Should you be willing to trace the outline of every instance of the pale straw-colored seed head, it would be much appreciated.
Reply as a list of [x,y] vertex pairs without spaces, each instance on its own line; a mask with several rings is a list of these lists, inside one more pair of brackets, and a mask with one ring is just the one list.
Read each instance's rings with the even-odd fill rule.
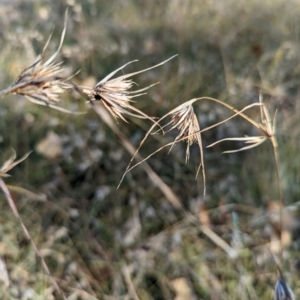
[[56,103],[60,100],[60,96],[66,89],[72,87],[66,83],[60,75],[65,71],[59,64],[53,64],[47,65],[42,63],[42,58],[39,56],[35,62],[21,73],[13,85],[6,90],[5,94],[17,94],[22,95],[26,97],[30,100],[34,102],[36,101],[45,103],[46,104]]
[[175,141],[186,138],[187,144],[186,157],[186,161],[188,162],[190,154],[189,148],[193,143],[201,145],[200,129],[199,124],[192,105],[188,104],[190,105],[183,106],[178,110],[173,113],[171,117],[171,124],[172,126],[170,130],[176,128],[180,131],[175,140]]
[[0,96],[11,94],[16,94],[24,96],[29,100],[37,104],[51,107],[63,111],[70,112],[60,107],[56,106],[56,103],[59,102],[61,95],[65,90],[73,87],[67,82],[66,73],[66,69],[61,66],[63,62],[55,63],[54,61],[58,54],[62,46],[66,30],[67,12],[66,12],[64,28],[61,37],[60,44],[57,50],[48,60],[44,61],[44,53],[49,43],[51,36],[49,38],[42,52],[29,67],[22,71],[15,82],[8,88],[0,92]]
[[[101,102],[116,120],[119,118],[126,122],[127,122],[123,115],[125,114],[131,116],[139,118],[147,118],[147,116],[143,113],[131,105],[131,102],[133,102],[132,98],[142,95],[143,94],[138,94],[141,90],[132,92],[128,91],[132,86],[133,84],[132,80],[117,80],[120,78],[117,78],[110,81],[98,84],[93,88],[88,88],[84,87],[82,90],[86,95],[89,101],[101,101]],[[149,86],[142,90],[149,89],[152,86]]]
[[[204,197],[206,194],[206,180],[204,160],[203,152],[203,148],[201,136],[201,129],[197,117],[195,113],[192,105],[199,99],[197,98],[188,101],[180,105],[169,112],[159,119],[148,131],[144,137],[129,163],[124,174],[123,175],[119,184],[119,187],[124,178],[127,173],[140,164],[148,159],[156,153],[160,151],[166,147],[170,147],[169,153],[171,151],[174,145],[182,141],[187,141],[186,158],[186,164],[189,160],[190,156],[190,146],[193,144],[198,144],[199,149],[200,153],[200,163],[197,169],[196,176],[197,177],[200,170],[202,170],[203,180],[203,191]],[[131,165],[138,152],[150,134],[155,133],[162,131],[163,132],[165,127],[169,127],[168,132],[174,129],[179,130],[179,133],[175,139],[175,140],[161,147],[157,150],[153,152],[144,159],[132,166]],[[171,118],[171,120],[164,125],[161,125],[163,120],[167,118]],[[160,129],[155,132],[152,132],[158,124]]]
[[99,82],[98,82],[94,88],[86,87],[80,87],[81,91],[85,94],[89,102],[97,101],[101,101],[102,103],[112,115],[116,119],[120,118],[126,122],[124,115],[127,115],[139,118],[145,119],[149,119],[153,122],[155,122],[152,118],[148,116],[144,113],[136,108],[131,104],[134,101],[131,99],[145,94],[144,92],[154,85],[153,84],[144,88],[133,91],[129,91],[135,84],[132,79],[129,78],[140,73],[142,73],[162,65],[176,56],[174,56],[152,67],[128,74],[122,75],[118,77],[111,79],[116,73],[123,69],[128,65],[136,61],[130,62],[117,69],[111,73]]
[[198,144],[199,149],[200,153],[200,163],[197,169],[196,176],[197,177],[200,169],[202,169],[203,181],[203,185],[204,189],[203,191],[204,197],[206,194],[206,180],[204,160],[203,149],[200,126],[192,105],[198,99],[192,99],[182,104],[167,114],[167,115],[171,115],[171,121],[167,125],[171,125],[169,131],[176,128],[180,131],[171,147],[170,152],[174,144],[182,140],[186,140],[187,144],[186,155],[186,163],[188,163],[190,158],[190,146],[193,144]]

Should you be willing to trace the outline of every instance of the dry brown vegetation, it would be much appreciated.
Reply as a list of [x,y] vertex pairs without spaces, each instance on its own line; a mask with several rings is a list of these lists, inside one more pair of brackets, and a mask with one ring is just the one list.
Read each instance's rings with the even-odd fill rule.
[[[76,1],[24,1],[14,0],[0,3],[0,52],[1,70],[0,145],[3,164],[0,170],[0,187],[3,192],[0,217],[0,271],[1,299],[177,299],[292,299],[299,294],[299,247],[298,196],[300,192],[299,128],[299,1],[270,0],[266,1],[177,1]],[[11,147],[20,155],[30,152],[17,161],[15,151],[11,158]]]

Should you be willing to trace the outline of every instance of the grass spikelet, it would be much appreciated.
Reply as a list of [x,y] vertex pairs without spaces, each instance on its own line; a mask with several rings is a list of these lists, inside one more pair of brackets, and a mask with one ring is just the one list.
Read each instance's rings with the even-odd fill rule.
[[186,105],[188,106],[183,106],[180,110],[175,112],[172,116],[172,120],[171,121],[173,126],[170,130],[177,128],[179,131],[179,133],[175,140],[178,140],[182,138],[186,138],[187,142],[186,158],[186,162],[188,162],[189,161],[190,153],[189,149],[191,145],[195,143],[199,143],[199,139],[201,139],[200,134],[200,129],[198,121],[193,109],[192,105]]
[[145,119],[149,119],[155,123],[152,117],[150,117],[138,109],[132,106],[133,98],[146,94],[142,93],[156,84],[153,84],[144,88],[133,91],[129,91],[135,83],[129,78],[131,77],[155,68],[161,66],[178,55],[175,55],[170,58],[152,67],[128,74],[127,74],[111,79],[116,73],[124,69],[128,65],[138,60],[132,61],[126,64],[112,72],[96,84],[95,88],[85,87],[79,87],[79,88],[88,100],[88,102],[100,101],[110,113],[116,120],[119,118],[126,122],[124,115],[127,115],[139,118]]
[[[201,162],[197,170],[196,174],[196,178],[197,178],[199,171],[202,165],[202,170],[204,189],[204,196],[206,192],[206,183],[205,169],[203,155],[202,142],[199,123],[197,117],[194,112],[193,106],[190,104],[186,104],[188,105],[183,105],[171,115],[171,124],[172,126],[169,131],[175,128],[179,129],[179,133],[175,139],[174,143],[180,140],[186,140],[187,144],[186,155],[186,163],[188,163],[190,158],[190,146],[193,144],[199,144],[200,158]],[[170,150],[171,151],[173,144]]]
[[64,75],[66,71],[66,69],[62,67],[62,62],[55,63],[55,60],[62,46],[66,31],[67,17],[68,13],[66,10],[65,17],[64,27],[62,32],[59,46],[57,50],[50,58],[45,61],[44,58],[44,53],[50,41],[52,34],[50,36],[44,47],[42,52],[29,67],[22,71],[14,83],[6,89],[0,92],[0,96],[12,94],[16,94],[24,96],[30,101],[37,104],[50,107],[61,111],[71,113],[70,111],[56,105],[59,102],[61,94],[73,86],[68,83]]

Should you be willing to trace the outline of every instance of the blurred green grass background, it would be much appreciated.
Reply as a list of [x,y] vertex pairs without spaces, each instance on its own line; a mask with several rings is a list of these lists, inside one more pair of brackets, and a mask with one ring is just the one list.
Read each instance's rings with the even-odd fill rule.
[[[203,198],[202,176],[195,180],[199,159],[198,146],[192,146],[190,163],[185,165],[185,143],[176,145],[169,155],[166,148],[147,161],[153,169],[179,198],[184,208],[199,219],[199,224],[192,222],[179,210],[172,206],[158,187],[154,185],[141,166],[128,173],[120,188],[116,188],[131,157],[111,130],[91,109],[84,116],[72,116],[32,104],[18,95],[1,98],[0,139],[1,158],[4,162],[13,147],[19,155],[34,150],[28,159],[9,173],[13,176],[6,180],[7,184],[25,188],[39,196],[13,191],[13,196],[24,222],[42,253],[54,277],[70,299],[272,299],[277,276],[276,267],[268,252],[278,255],[278,220],[276,216],[278,198],[276,176],[272,150],[268,142],[248,152],[221,154],[226,150],[242,147],[240,143],[225,143],[204,151],[207,176],[207,198]],[[300,46],[299,1],[268,0],[234,1],[159,0],[147,1],[129,0],[125,1],[82,0],[54,1],[15,0],[0,2],[0,84],[2,89],[13,82],[21,70],[28,66],[42,49],[54,26],[54,34],[47,52],[56,50],[63,25],[65,8],[69,6],[69,18],[65,40],[60,57],[73,71],[82,70],[74,79],[78,84],[94,84],[125,63],[135,59],[140,61],[127,67],[123,72],[127,73],[154,65],[178,53],[178,57],[161,67],[135,77],[135,82],[141,87],[160,81],[145,96],[137,99],[136,106],[151,116],[161,116],[180,104],[195,97],[210,96],[221,99],[240,109],[258,100],[259,91],[263,91],[265,101],[273,113],[277,110],[277,136],[279,143],[280,169],[286,207],[284,211],[284,232],[286,239],[282,267],[295,294],[299,294],[299,214],[297,206],[300,189],[299,166],[299,96]],[[1,195],[0,254],[9,278],[9,287],[2,290],[2,299],[58,299],[38,259],[5,201]],[[256,134],[255,130],[238,117],[202,135],[204,146],[221,138]],[[202,129],[229,116],[230,111],[205,101],[197,104],[195,108]],[[129,124],[119,121],[117,126],[136,147],[150,126],[147,122],[128,118]],[[202,225],[209,226],[217,236],[239,251],[239,258],[233,259],[202,230]],[[144,157],[176,137],[171,135],[164,138],[151,137],[139,153]],[[84,99],[71,92],[62,102],[73,109],[85,110]],[[252,109],[248,114],[259,119],[259,110]]]

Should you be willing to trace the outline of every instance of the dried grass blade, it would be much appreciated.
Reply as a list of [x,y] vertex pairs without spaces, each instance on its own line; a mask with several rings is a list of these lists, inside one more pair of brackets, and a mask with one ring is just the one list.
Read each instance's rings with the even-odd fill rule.
[[131,277],[130,270],[129,266],[125,265],[122,269],[122,273],[130,295],[133,300],[140,300],[140,298],[139,298],[133,283]]
[[17,186],[7,185],[6,183],[7,188],[11,191],[24,195],[30,198],[30,200],[33,200],[41,202],[47,202],[47,198],[46,198],[45,194],[37,194],[30,191],[24,188]]

